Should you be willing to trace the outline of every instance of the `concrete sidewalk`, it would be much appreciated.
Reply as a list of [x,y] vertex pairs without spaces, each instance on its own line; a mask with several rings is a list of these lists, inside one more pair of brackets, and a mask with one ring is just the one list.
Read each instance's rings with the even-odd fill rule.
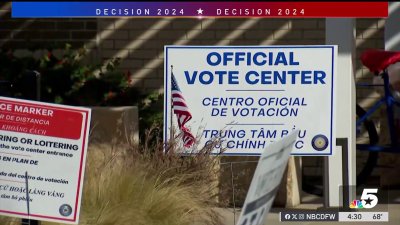
[[[327,225],[337,225],[339,222],[279,222],[279,211],[290,211],[290,209],[285,209],[273,208],[267,217],[267,221],[264,225],[280,225],[284,224],[297,225],[307,225],[311,224],[314,225],[318,224]],[[341,222],[339,223],[345,225],[366,224],[371,225],[375,224],[390,225],[400,225],[400,204],[391,204],[388,206],[389,210],[389,222],[380,223],[376,222]],[[223,225],[235,225],[234,220],[234,214],[236,215],[236,222],[240,214],[240,209],[236,209],[236,213],[234,213],[234,209],[217,209],[224,221]],[[320,204],[304,204],[292,209],[303,209],[308,210],[317,209],[323,206]],[[380,211],[379,208],[375,211]]]

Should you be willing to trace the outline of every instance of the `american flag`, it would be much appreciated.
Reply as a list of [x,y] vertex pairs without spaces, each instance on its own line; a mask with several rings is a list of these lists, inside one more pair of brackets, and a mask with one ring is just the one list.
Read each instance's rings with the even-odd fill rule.
[[172,72],[172,105],[174,114],[176,114],[179,128],[183,133],[182,139],[185,147],[190,147],[194,144],[195,139],[191,132],[190,131],[185,125],[192,117],[188,107],[181,91],[173,74]]

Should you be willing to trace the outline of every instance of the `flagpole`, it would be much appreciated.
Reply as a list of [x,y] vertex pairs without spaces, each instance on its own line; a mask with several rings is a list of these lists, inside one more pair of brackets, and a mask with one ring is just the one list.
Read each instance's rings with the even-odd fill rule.
[[[170,111],[171,109],[170,117],[171,125],[169,129],[170,129],[171,136],[170,136],[168,141],[170,141],[172,137],[173,139],[175,136],[173,124],[173,103],[172,92],[172,88],[170,89],[171,91],[171,98],[170,98],[171,100],[170,105],[171,103]],[[171,68],[170,85],[172,84],[172,79],[173,69],[173,65],[171,65]]]

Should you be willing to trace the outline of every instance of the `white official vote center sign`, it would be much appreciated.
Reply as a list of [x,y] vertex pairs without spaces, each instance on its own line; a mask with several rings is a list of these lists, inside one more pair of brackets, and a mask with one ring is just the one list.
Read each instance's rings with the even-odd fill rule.
[[91,109],[79,107],[67,106],[9,98],[0,97],[0,214],[3,215],[64,223],[78,223],[82,191],[91,115]]
[[298,129],[299,133],[292,155],[331,155],[335,145],[335,85],[337,54],[337,46],[327,45],[319,46],[165,46],[165,87],[164,140],[168,141],[172,135],[177,136],[186,152],[193,152],[212,142],[217,143],[213,150],[214,155],[223,152],[224,155],[260,155],[269,144],[287,135],[293,130]]

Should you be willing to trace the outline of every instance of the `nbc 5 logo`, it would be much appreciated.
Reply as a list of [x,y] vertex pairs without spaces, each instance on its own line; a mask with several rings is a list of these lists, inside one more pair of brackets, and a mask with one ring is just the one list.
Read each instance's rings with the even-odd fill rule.
[[375,207],[378,203],[378,198],[375,194],[379,193],[377,188],[372,188],[370,189],[363,189],[363,192],[360,199],[362,200],[363,209],[364,208],[365,208],[369,209]]
[[376,188],[371,188],[367,189],[363,189],[363,191],[360,200],[353,200],[350,205],[350,208],[363,208],[370,209],[374,207],[378,204],[378,197],[375,195],[378,193],[378,189]]

